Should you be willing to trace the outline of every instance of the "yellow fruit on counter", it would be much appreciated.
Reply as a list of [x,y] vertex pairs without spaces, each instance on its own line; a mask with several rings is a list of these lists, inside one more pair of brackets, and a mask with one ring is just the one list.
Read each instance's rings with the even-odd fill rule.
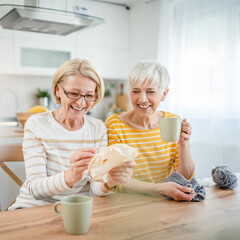
[[49,110],[45,107],[40,105],[37,105],[32,107],[26,112],[33,113],[37,113],[46,112]]

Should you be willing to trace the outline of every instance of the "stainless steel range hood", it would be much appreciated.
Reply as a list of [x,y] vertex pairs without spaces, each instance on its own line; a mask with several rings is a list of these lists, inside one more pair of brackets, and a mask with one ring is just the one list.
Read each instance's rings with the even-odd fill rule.
[[46,8],[42,8],[33,6],[19,5],[6,4],[2,4],[0,7],[0,24],[4,29],[8,29],[26,31],[34,32],[51,34],[60,35],[66,35],[73,32],[80,30],[89,28],[104,22],[103,19],[91,16],[78,13]]

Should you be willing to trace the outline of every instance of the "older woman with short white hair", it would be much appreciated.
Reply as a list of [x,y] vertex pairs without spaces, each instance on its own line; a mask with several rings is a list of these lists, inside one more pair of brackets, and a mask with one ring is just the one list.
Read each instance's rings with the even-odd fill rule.
[[135,165],[134,161],[127,161],[123,167],[119,167],[110,172],[111,178],[107,183],[95,182],[89,179],[87,171],[89,163],[96,152],[106,147],[108,142],[106,125],[101,121],[85,114],[96,105],[103,98],[104,90],[104,84],[102,79],[94,68],[87,60],[74,59],[64,63],[57,71],[54,76],[52,85],[53,93],[56,103],[60,104],[60,108],[56,110],[38,114],[36,114],[29,118],[25,125],[24,134],[23,150],[26,173],[26,180],[20,190],[20,194],[17,198],[15,204],[9,208],[11,210],[21,208],[31,207],[56,202],[66,195],[79,194],[94,196],[103,196],[112,192],[116,186],[126,182],[132,173],[132,169]]
[[124,184],[124,190],[152,194],[160,194],[168,196],[176,200],[184,200],[191,201],[194,196],[193,190],[182,186],[174,182],[163,182],[175,170],[189,180],[193,176],[195,167],[191,153],[189,140],[191,133],[191,126],[186,119],[183,119],[180,139],[178,143],[172,142],[167,143],[162,141],[159,126],[159,121],[161,118],[180,117],[172,113],[158,110],[160,103],[165,100],[169,91],[169,85],[170,79],[167,70],[161,65],[155,62],[147,61],[141,61],[134,66],[129,75],[130,96],[133,109],[127,112],[115,114],[106,120],[106,125],[108,129],[109,145],[120,143],[125,143],[137,149],[139,153],[135,159],[136,165],[134,169],[133,176],[131,180]]

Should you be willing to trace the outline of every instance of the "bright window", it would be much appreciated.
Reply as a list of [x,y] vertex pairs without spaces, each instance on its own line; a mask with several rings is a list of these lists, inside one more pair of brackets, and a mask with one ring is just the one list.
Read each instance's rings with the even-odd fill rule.
[[213,113],[217,116],[226,117],[233,117],[240,116],[240,83],[239,75],[240,63],[240,1],[231,0],[191,1],[185,0],[183,1],[175,1],[171,4],[170,11],[171,22],[173,23],[170,27],[170,43],[169,47],[170,55],[169,62],[170,74],[173,80],[174,97],[170,100],[170,104],[177,110],[181,109],[181,112],[196,116]]

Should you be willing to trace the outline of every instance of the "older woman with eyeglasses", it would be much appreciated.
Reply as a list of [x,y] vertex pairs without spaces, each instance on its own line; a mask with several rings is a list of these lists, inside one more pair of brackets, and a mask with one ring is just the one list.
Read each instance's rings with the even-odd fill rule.
[[175,170],[189,180],[194,175],[194,162],[191,153],[189,140],[191,133],[191,125],[183,118],[181,135],[178,143],[172,142],[167,143],[162,141],[159,126],[159,122],[160,118],[179,117],[171,112],[158,111],[158,108],[161,102],[164,101],[169,91],[169,75],[166,69],[161,65],[155,62],[147,61],[141,61],[134,66],[129,76],[130,96],[133,109],[127,112],[113,115],[106,120],[106,124],[108,129],[109,145],[120,143],[125,143],[137,149],[139,153],[135,159],[136,165],[134,170],[132,179],[123,185],[125,191],[131,191],[156,195],[160,194],[168,196],[178,201],[182,200],[191,201],[194,196],[193,190],[182,186],[174,182],[163,182]]
[[60,104],[60,108],[56,110],[44,113],[36,114],[29,118],[25,125],[24,134],[23,150],[26,173],[26,180],[20,190],[20,194],[17,198],[15,204],[9,208],[9,210],[37,206],[54,202],[59,200],[66,195],[78,194],[104,196],[112,192],[115,186],[126,183],[132,173],[132,169],[135,165],[134,161],[126,162],[123,167],[119,167],[110,172],[111,178],[106,184],[92,181],[88,176],[87,169],[90,161],[96,152],[106,147],[108,140],[106,127],[102,121],[86,115],[86,113],[96,105],[103,98],[104,90],[104,85],[103,81],[94,68],[87,60],[75,59],[63,64],[57,71],[54,76],[52,85],[53,93],[56,103]]

